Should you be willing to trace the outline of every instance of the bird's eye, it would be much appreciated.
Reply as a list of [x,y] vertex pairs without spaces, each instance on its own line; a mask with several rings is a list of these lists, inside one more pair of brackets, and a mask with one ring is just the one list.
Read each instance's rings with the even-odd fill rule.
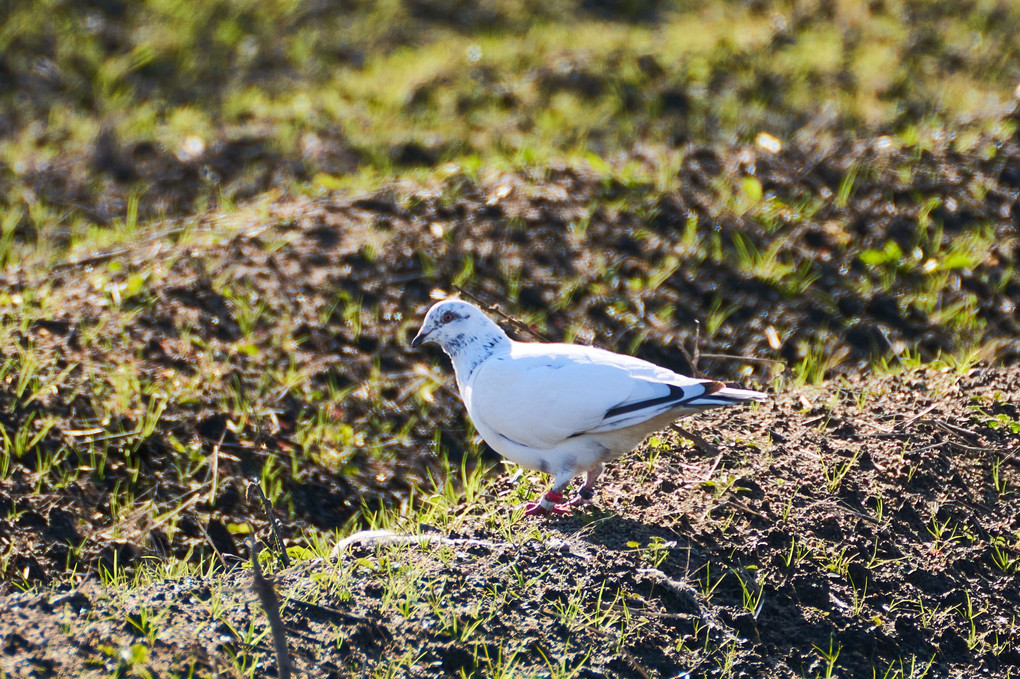
[[441,322],[445,324],[453,321],[455,317],[454,313],[451,311],[447,311],[443,313],[441,318]]

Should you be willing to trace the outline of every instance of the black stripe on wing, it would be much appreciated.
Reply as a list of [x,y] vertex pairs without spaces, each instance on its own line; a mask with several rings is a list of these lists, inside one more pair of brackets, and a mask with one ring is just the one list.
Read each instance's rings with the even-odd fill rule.
[[759,398],[754,398],[718,395],[712,395],[702,399],[698,399],[698,405],[715,406],[736,405],[756,400],[764,400]]
[[[603,420],[636,411],[661,405],[679,406],[689,402],[698,401],[725,388],[725,384],[721,382],[707,381],[701,383],[704,387],[704,392],[690,396],[682,387],[667,384],[670,393],[664,396],[615,407],[608,410],[603,417]],[[569,438],[580,436],[586,433],[582,431],[572,434]]]
[[717,382],[704,382],[705,391],[691,396],[681,387],[669,384],[669,394],[661,397],[633,403],[612,408],[605,414],[604,419],[608,419],[620,415],[661,405],[682,405],[686,402],[702,398],[724,388],[724,384]]

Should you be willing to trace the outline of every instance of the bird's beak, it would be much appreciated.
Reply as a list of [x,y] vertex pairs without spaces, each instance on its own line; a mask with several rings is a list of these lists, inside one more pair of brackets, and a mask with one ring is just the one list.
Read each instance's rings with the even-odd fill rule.
[[411,342],[411,348],[417,348],[426,342],[426,338],[429,333],[423,329],[416,336]]

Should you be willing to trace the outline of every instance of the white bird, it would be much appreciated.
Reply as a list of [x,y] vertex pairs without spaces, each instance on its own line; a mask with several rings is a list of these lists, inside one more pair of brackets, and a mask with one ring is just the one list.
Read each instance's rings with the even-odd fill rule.
[[[589,502],[604,464],[632,450],[649,434],[665,427],[678,418],[715,407],[765,400],[768,396],[756,391],[730,388],[721,382],[688,377],[637,358],[583,345],[556,343],[531,343],[514,341],[478,308],[457,298],[437,302],[428,312],[411,347],[434,342],[451,358],[460,395],[472,422],[486,443],[502,456],[523,466],[553,475],[553,486],[538,503],[527,504],[525,514],[568,513],[570,505]],[[581,471],[586,473],[585,482],[575,499],[563,506],[563,490]]]

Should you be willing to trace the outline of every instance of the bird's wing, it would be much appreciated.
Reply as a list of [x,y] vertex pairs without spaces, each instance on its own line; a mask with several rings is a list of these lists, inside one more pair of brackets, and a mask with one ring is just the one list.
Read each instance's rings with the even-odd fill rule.
[[638,359],[583,346],[516,343],[509,354],[492,357],[479,366],[472,382],[469,408],[472,418],[510,440],[533,448],[548,449],[576,435],[609,431],[640,423],[723,387],[722,383],[691,379]]

